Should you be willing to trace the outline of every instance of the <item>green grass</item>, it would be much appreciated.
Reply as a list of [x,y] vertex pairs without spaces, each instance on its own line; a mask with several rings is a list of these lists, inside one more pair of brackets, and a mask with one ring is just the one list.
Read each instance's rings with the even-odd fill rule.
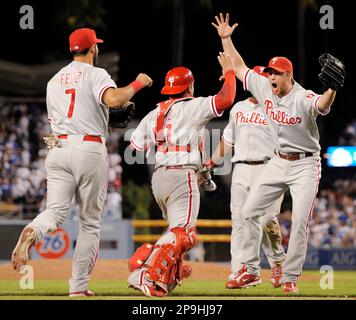
[[[188,280],[184,282],[183,287],[179,287],[173,292],[172,299],[236,299],[257,297],[266,298],[273,297],[282,298],[287,297],[280,288],[272,288],[271,284],[266,281],[260,285],[253,288],[236,290],[225,289],[223,281],[212,280],[200,281]],[[304,280],[299,281],[298,285],[300,293],[297,295],[293,294],[292,297],[304,297],[311,298],[315,297],[328,298],[334,297],[341,298],[356,298],[356,272],[346,271],[337,271],[334,275],[334,289],[328,289],[324,290],[320,288],[319,281],[322,275],[317,271],[305,271],[303,275],[308,275],[313,276],[315,280]],[[15,280],[0,280],[0,299],[66,299],[68,290],[68,282],[61,280],[39,280],[35,281],[35,288],[31,290],[24,290],[19,287],[19,282]],[[90,289],[97,293],[95,299],[151,299],[145,297],[138,291],[127,288],[127,282],[123,280],[119,281],[101,281],[93,280],[90,284]]]

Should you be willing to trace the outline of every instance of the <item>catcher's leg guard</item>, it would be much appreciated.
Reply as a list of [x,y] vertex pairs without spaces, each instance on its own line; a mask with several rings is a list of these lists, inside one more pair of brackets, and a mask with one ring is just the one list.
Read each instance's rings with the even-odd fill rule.
[[137,269],[143,266],[146,261],[151,254],[155,247],[155,246],[149,243],[145,243],[139,247],[128,261],[128,267],[130,272],[132,272]]
[[177,284],[181,285],[182,279],[191,276],[192,270],[189,265],[183,266],[183,261],[185,253],[197,244],[197,239],[194,227],[188,230],[178,227],[170,230],[175,236],[175,239],[173,243],[167,243],[155,246],[160,248],[154,254],[147,270],[146,273],[147,278],[154,282],[158,286],[165,290],[167,293],[173,290]]
[[156,252],[150,263],[148,270],[146,272],[146,276],[156,284],[168,293],[171,287],[175,280],[175,274],[177,261],[180,253],[180,248],[174,244],[170,243],[165,244],[161,245],[160,249]]
[[196,229],[195,227],[191,227],[191,228],[187,230],[187,229],[181,227],[171,228],[171,232],[175,233],[176,237],[176,242],[179,243],[182,252],[186,252],[196,246],[198,242],[196,234]]
[[177,265],[175,277],[176,279],[176,284],[181,285],[184,278],[188,278],[191,274],[192,270],[191,266],[187,265],[183,265],[184,257],[186,253],[191,249],[196,246],[198,242],[196,234],[196,229],[193,227],[187,230],[183,228],[178,227],[170,230],[176,234],[176,242],[181,249],[181,251],[177,261]]

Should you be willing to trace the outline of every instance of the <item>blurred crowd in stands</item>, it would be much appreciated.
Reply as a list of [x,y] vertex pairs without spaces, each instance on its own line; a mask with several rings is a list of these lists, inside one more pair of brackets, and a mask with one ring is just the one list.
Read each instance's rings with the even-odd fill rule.
[[[50,129],[44,104],[29,103],[23,104],[0,105],[0,161],[1,165],[0,172],[0,218],[11,217],[11,213],[21,212],[21,218],[31,219],[45,208],[46,196],[46,179],[44,163],[48,151],[41,138],[50,134]],[[309,244],[314,247],[331,248],[329,247],[346,248],[356,247],[356,175],[347,179],[335,180],[332,185],[326,188],[320,188],[316,201],[312,220],[310,224]],[[113,215],[117,214],[121,215],[121,195],[122,177],[121,157],[118,152],[119,135],[118,131],[112,131],[107,139],[107,144],[110,162],[108,193],[105,210]],[[339,140],[339,145],[356,145],[356,120],[348,124]],[[289,236],[291,223],[291,210],[287,209],[279,215],[284,244],[287,244]]]
[[[8,217],[14,214],[21,213],[21,217],[28,219],[32,218],[45,208],[46,202],[46,176],[44,164],[48,150],[42,139],[51,133],[44,104],[29,103],[31,104],[3,105],[0,106],[0,162],[1,166],[0,177],[0,211],[3,215]],[[119,192],[122,184],[121,179],[122,170],[121,163],[121,157],[118,153],[118,144],[119,138],[117,132],[112,132],[108,138],[108,148],[110,165],[109,172],[109,179],[108,194],[106,202],[106,207],[112,208],[111,212],[120,212],[121,208],[121,193]]]
[[[315,200],[314,210],[312,218],[310,222],[309,231],[309,245],[315,248],[356,248],[356,174],[348,179],[336,180],[332,186],[319,190],[318,196]],[[280,214],[279,220],[283,237],[283,244],[286,246],[288,242],[291,226],[291,211],[289,207]]]
[[343,131],[341,135],[338,140],[338,145],[343,146],[356,146],[356,119],[355,119],[349,123]]
[[[347,179],[336,179],[331,183],[326,186],[321,184],[319,188],[318,196],[315,201],[314,210],[309,230],[309,245],[316,248],[356,248],[356,169],[354,169]],[[352,120],[345,128],[338,139],[338,145],[343,146],[356,146],[356,120]],[[280,214],[279,219],[282,231],[284,244],[287,245],[291,226],[291,210],[288,208]]]

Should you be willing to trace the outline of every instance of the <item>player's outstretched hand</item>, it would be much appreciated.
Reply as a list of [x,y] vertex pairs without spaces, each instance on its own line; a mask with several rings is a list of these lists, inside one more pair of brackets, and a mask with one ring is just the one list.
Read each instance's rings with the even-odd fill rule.
[[147,74],[141,73],[136,77],[136,80],[140,81],[143,85],[143,87],[151,87],[153,83],[153,81]]
[[233,32],[238,25],[236,22],[233,26],[229,26],[229,13],[227,13],[225,19],[222,13],[220,13],[219,16],[215,16],[215,19],[217,23],[216,25],[213,21],[212,24],[212,25],[216,28],[219,35],[222,39],[229,37],[230,37]]
[[222,70],[222,77],[220,77],[220,80],[224,79],[224,77],[225,73],[229,70],[234,70],[232,61],[230,57],[227,53],[223,52],[220,52],[218,58],[217,56],[220,66],[221,64]]

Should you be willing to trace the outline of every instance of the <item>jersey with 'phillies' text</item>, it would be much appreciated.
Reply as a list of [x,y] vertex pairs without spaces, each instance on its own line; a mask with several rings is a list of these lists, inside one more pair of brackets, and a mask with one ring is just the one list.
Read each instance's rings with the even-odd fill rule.
[[232,162],[243,161],[260,161],[272,158],[275,147],[272,143],[271,132],[262,107],[260,104],[256,104],[249,99],[246,99],[235,104],[230,112],[229,121],[223,132],[223,139],[226,144],[234,147],[234,154],[231,160]]
[[265,114],[269,117],[272,133],[278,140],[281,151],[286,153],[301,152],[310,152],[315,154],[320,152],[319,135],[316,119],[319,114],[325,115],[331,110],[327,110],[324,114],[320,112],[317,107],[317,102],[321,96],[309,90],[305,89],[295,81],[290,92],[283,97],[279,97],[273,94],[269,80],[253,71],[248,69],[244,77],[244,89],[250,91],[252,94],[263,106]]

